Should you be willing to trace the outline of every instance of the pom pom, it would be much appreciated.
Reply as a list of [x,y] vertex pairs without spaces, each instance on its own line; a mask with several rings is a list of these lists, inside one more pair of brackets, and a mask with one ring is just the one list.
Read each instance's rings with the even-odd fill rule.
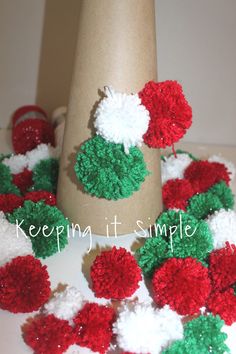
[[62,292],[57,292],[49,302],[44,305],[44,312],[47,314],[52,314],[56,317],[63,320],[68,320],[68,321],[72,320],[79,310],[81,310],[84,302],[83,298],[80,292],[74,287],[69,287],[69,286]]
[[231,190],[226,184],[224,181],[222,181],[212,186],[208,191],[212,193],[218,197],[222,204],[224,209],[233,209],[234,207],[234,196]]
[[208,159],[209,162],[217,162],[222,164],[225,165],[226,168],[228,172],[230,179],[231,183],[234,179],[236,174],[236,169],[234,165],[231,161],[229,161],[221,156],[214,155],[209,158]]
[[[57,207],[47,205],[43,202],[34,203],[30,201],[25,201],[23,207],[17,209],[8,217],[10,222],[14,223],[18,222],[19,227],[30,237],[33,249],[36,257],[45,258],[59,252],[67,245],[68,241],[67,233],[69,227],[69,223],[68,221]],[[32,224],[35,228],[32,232]]]
[[30,187],[31,187],[33,183],[32,176],[32,171],[27,170],[29,169],[24,169],[24,171],[20,173],[13,175],[13,182],[20,190],[23,195]]
[[109,347],[112,337],[112,325],[114,321],[115,315],[114,310],[106,306],[99,305],[95,303],[87,303],[74,319],[75,326],[75,330],[77,337],[77,344],[83,347],[89,348],[93,351],[98,352],[101,354],[107,353],[106,352]]
[[184,96],[181,85],[175,81],[168,81],[156,83],[150,80],[145,86],[139,94],[142,103],[150,113],[150,120],[148,129],[143,138],[145,143],[149,146],[155,148],[164,148],[172,145],[181,139],[185,135],[186,131],[192,124],[192,110]]
[[205,192],[212,186],[217,183],[223,180],[228,185],[230,180],[228,172],[226,168],[223,164],[215,162],[203,161],[193,161],[187,168],[184,173],[184,177],[190,181],[196,193],[200,193]]
[[12,183],[12,176],[9,167],[4,165],[3,163],[0,163],[0,182],[1,180],[0,187],[0,194],[13,194],[20,195],[20,192],[18,188],[13,184]]
[[69,325],[68,321],[58,319],[52,315],[46,316],[40,316],[36,317],[30,322],[25,326],[24,336],[24,340],[27,345],[32,348],[35,354],[61,354],[65,352],[69,347],[75,343],[75,336],[73,332],[73,328]]
[[28,163],[28,168],[29,170],[33,170],[36,165],[43,160],[47,160],[51,158],[53,158],[55,159],[59,157],[59,152],[58,148],[55,148],[50,145],[44,144],[39,144],[35,149],[28,152],[27,153],[26,155]]
[[176,341],[172,346],[163,352],[163,354],[187,354],[191,353],[198,354],[196,353],[206,354],[210,353],[219,354],[224,354],[229,352],[229,349],[225,343],[227,336],[222,330],[224,322],[217,316],[215,317],[210,314],[207,316],[201,316],[186,323],[184,331],[184,339],[180,341]]
[[27,162],[28,164],[27,157],[24,155],[20,154],[18,155],[12,155],[3,159],[2,163],[10,168],[10,172],[13,174],[17,174],[23,172],[26,167],[27,169]]
[[103,251],[100,255],[97,256],[91,268],[91,276],[93,287],[96,297],[103,297],[107,299],[118,299],[120,300],[131,296],[139,287],[139,283],[142,279],[141,274],[141,270],[138,265],[134,257],[126,249],[113,247],[112,249],[107,251]]
[[48,299],[50,295],[50,284],[46,266],[42,266],[41,262],[30,255],[26,256],[20,256],[15,258],[10,262],[0,268],[0,308],[15,313],[22,313],[31,312],[39,309]]
[[52,126],[49,122],[39,119],[28,119],[21,122],[14,127],[12,131],[12,140],[13,146],[15,153],[20,154],[24,154],[28,151],[32,150],[38,145],[43,143],[46,144],[51,143],[49,144],[54,145],[54,130]]
[[175,209],[173,208],[181,209],[185,211],[188,203],[188,199],[192,197],[194,193],[194,191],[189,181],[185,179],[176,179],[172,180],[168,180],[164,185],[162,189],[163,202],[166,208],[169,209]]
[[221,292],[216,292],[212,294],[211,295],[209,299],[207,304],[209,309],[214,315],[218,315],[224,320],[227,325],[230,325],[236,322],[236,297],[234,291],[234,289],[230,288],[226,290]]
[[120,311],[117,320],[113,326],[114,333],[117,335],[117,341],[119,346],[124,350],[130,352],[159,354],[161,350],[173,341],[183,337],[183,328],[180,316],[179,316],[167,306],[159,310],[154,308],[149,304],[138,304],[130,305],[130,307],[126,306]]
[[1,244],[0,251],[0,266],[1,266],[10,261],[14,258],[18,256],[28,255],[33,254],[32,247],[31,243],[29,239],[24,237],[24,234],[18,233],[16,227],[10,223],[9,223],[2,212],[0,212],[0,246]]
[[211,290],[211,284],[208,275],[208,269],[195,259],[188,257],[189,258],[179,259],[175,258],[169,259],[159,268],[155,272],[152,281],[155,300],[159,306],[163,306],[167,304],[181,315],[193,315],[199,312],[201,307],[204,306]]
[[5,213],[12,213],[14,209],[15,209],[23,205],[24,199],[21,197],[14,194],[0,194],[0,211],[2,211]]
[[101,135],[106,141],[118,144],[123,144],[126,153],[128,153],[130,147],[142,145],[143,139],[143,134],[147,131],[150,117],[148,112],[142,104],[140,99],[137,94],[131,94],[129,95],[115,92],[111,87],[105,87],[105,93],[106,97],[100,102],[95,113],[96,120],[94,125],[97,130],[97,134]]
[[204,219],[208,217],[210,215],[214,213],[214,212],[223,208],[223,205],[217,195],[213,194],[213,193],[209,191],[207,192],[194,195],[193,197],[189,199],[187,208],[187,212],[195,217],[195,218],[200,219]]
[[33,192],[28,192],[24,197],[25,200],[30,200],[35,203],[42,201],[46,204],[51,206],[55,206],[56,204],[56,196],[53,194],[49,192],[45,191],[31,191]]
[[97,136],[83,143],[80,151],[77,156],[77,161],[75,165],[75,172],[78,179],[83,185],[86,192],[99,198],[113,199],[114,200],[130,197],[133,193],[135,191],[139,190],[141,184],[148,174],[142,153],[138,148],[134,147],[130,148],[129,155],[125,154],[122,144],[107,143],[101,136]]
[[50,159],[41,161],[34,167],[33,172],[33,178],[34,184],[33,189],[36,190],[44,190],[56,194],[58,176],[59,168],[59,164],[57,159],[50,158]]
[[182,179],[184,176],[184,172],[186,168],[190,165],[193,160],[192,159],[187,153],[180,153],[182,154],[177,153],[177,158],[173,155],[172,155],[168,157],[164,157],[164,160],[161,161],[161,168],[162,182],[163,184],[169,180],[172,179]]
[[221,209],[220,211],[216,211],[213,215],[209,216],[207,220],[206,221],[210,229],[213,236],[214,249],[219,249],[225,246],[225,244],[228,240],[229,243],[236,244],[236,214],[234,211]]

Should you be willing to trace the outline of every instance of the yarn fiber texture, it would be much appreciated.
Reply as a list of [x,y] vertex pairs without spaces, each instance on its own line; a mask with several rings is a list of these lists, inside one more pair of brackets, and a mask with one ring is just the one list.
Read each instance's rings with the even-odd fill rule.
[[50,159],[43,160],[36,164],[33,170],[33,180],[34,184],[32,190],[42,190],[50,192],[55,194],[57,189],[57,185],[59,166],[58,160],[54,158],[48,158]]

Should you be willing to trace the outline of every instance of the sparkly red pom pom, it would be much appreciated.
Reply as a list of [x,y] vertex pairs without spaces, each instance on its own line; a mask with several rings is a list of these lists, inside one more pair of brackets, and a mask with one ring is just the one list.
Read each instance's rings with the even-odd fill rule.
[[0,268],[0,308],[15,313],[23,312],[21,313],[31,312],[39,309],[48,299],[51,293],[50,288],[49,276],[46,267],[42,265],[40,261],[29,254],[28,256],[20,256],[15,258],[10,262]]
[[152,280],[154,293],[154,298],[158,305],[163,306],[167,304],[175,311],[182,315],[193,315],[199,312],[200,308],[204,306],[211,290],[210,280],[208,276],[208,269],[195,259],[190,257],[182,259],[173,258],[169,259],[159,268],[155,272]]
[[87,303],[74,319],[75,326],[75,330],[77,337],[77,344],[83,347],[89,348],[93,351],[103,354],[107,351],[111,342],[112,336],[112,325],[115,319],[115,314],[113,309],[106,306],[99,305],[95,303]]
[[35,203],[39,202],[40,201],[44,201],[44,203],[51,206],[55,206],[56,204],[56,196],[53,194],[47,191],[31,191],[33,192],[28,192],[24,197],[25,200],[30,200]]
[[32,176],[32,171],[29,170],[25,168],[22,172],[17,174],[13,175],[13,182],[20,190],[22,194],[23,194],[31,187],[33,183]]
[[103,297],[107,299],[123,299],[131,296],[139,287],[139,281],[142,279],[141,274],[141,270],[137,263],[136,259],[126,249],[113,247],[112,249],[107,251],[103,251],[99,256],[97,256],[91,268],[91,277],[93,286],[93,290],[97,297]]
[[75,340],[76,338],[72,328],[66,320],[62,320],[57,318],[53,315],[46,316],[39,316],[34,318],[30,323],[25,325],[23,336],[24,336],[25,343],[33,349],[35,354],[61,354],[65,352],[69,347],[71,345],[75,344]]
[[192,197],[194,195],[194,191],[191,184],[188,180],[184,179],[174,179],[172,180],[168,180],[164,185],[162,189],[163,202],[166,208],[169,209],[177,208],[185,211],[188,203],[188,199]]
[[213,314],[214,315],[218,315],[224,320],[227,325],[232,325],[235,321],[236,323],[236,297],[233,288],[228,288],[230,289],[220,292],[216,292],[212,294],[211,295],[208,301],[207,306],[208,304],[208,308]]
[[14,194],[1,194],[0,197],[0,211],[4,212],[5,213],[12,213],[14,210],[15,209],[23,205],[24,199],[21,197]]
[[150,113],[150,120],[148,129],[143,138],[145,143],[149,146],[155,148],[164,148],[172,145],[184,136],[187,129],[192,125],[192,110],[184,96],[181,85],[175,81],[168,81],[157,83],[150,80],[139,93],[139,96],[143,104]]
[[205,192],[211,187],[215,184],[221,181],[225,181],[228,186],[230,179],[229,174],[226,168],[223,164],[217,162],[201,161],[193,161],[187,168],[184,173],[184,177],[189,180],[192,186],[196,193],[200,193]]

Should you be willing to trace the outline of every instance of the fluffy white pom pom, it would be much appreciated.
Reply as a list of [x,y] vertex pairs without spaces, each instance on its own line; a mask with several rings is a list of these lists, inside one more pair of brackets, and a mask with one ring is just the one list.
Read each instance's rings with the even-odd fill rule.
[[6,158],[1,162],[5,165],[9,167],[12,174],[16,174],[21,173],[26,167],[27,169],[27,159],[25,155],[19,154],[17,155],[13,155],[8,158]]
[[206,221],[207,221],[209,227],[213,235],[214,249],[219,249],[224,247],[226,242],[228,241],[229,243],[236,244],[236,213],[232,210],[227,210],[221,209],[208,217]]
[[18,235],[17,233],[16,225],[9,223],[5,216],[3,212],[0,212],[0,266],[2,266],[6,263],[10,261],[14,258],[18,256],[33,255],[32,246],[30,239],[25,237],[25,235],[19,231]]
[[216,155],[212,155],[208,160],[210,162],[217,162],[221,163],[225,165],[229,173],[230,180],[233,181],[235,177],[236,171],[236,169],[233,163],[232,162],[227,160],[221,156]]
[[106,97],[101,101],[95,113],[95,117],[96,119],[94,125],[97,130],[97,134],[101,135],[106,140],[110,142],[124,144],[125,152],[128,153],[130,147],[135,146],[140,146],[143,141],[143,134],[147,131],[150,117],[149,113],[141,103],[141,101],[137,94],[131,95],[133,94],[128,95],[123,93],[117,93],[110,87],[106,87],[105,90]]
[[34,166],[42,160],[48,159],[51,158],[58,158],[59,156],[59,152],[58,148],[55,148],[48,144],[40,144],[34,149],[26,153],[26,155],[28,163],[28,168],[29,170],[33,170]]
[[236,335],[235,337],[236,331],[236,323],[234,323],[230,326],[224,325],[222,329],[222,332],[226,333],[228,336],[228,337],[225,342],[225,343],[228,347],[230,349],[230,353],[232,354],[236,354]]
[[82,307],[84,303],[84,301],[82,296],[80,292],[74,287],[69,287],[69,286],[62,292],[57,292],[54,296],[49,302],[44,305],[44,312],[47,314],[54,314],[57,318],[69,321],[73,319],[73,318]]
[[180,179],[184,177],[184,172],[185,170],[190,164],[193,161],[189,155],[184,153],[178,153],[176,158],[174,155],[165,158],[165,161],[161,161],[161,165],[162,183],[163,184],[169,180],[172,179],[180,178]]
[[143,304],[137,304],[128,306],[126,305],[122,308],[113,327],[114,332],[117,336],[118,345],[125,351],[146,354],[148,353],[157,354],[161,353],[162,349],[168,346],[175,340],[182,339],[183,337],[183,326],[181,321],[181,317],[167,306],[166,306],[160,310],[154,308],[149,304],[145,303]]

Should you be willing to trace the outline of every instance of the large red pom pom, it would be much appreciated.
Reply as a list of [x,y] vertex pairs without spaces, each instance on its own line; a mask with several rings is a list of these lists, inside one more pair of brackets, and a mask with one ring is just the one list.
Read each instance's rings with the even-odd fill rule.
[[97,297],[103,297],[109,299],[123,299],[130,296],[138,289],[139,285],[139,281],[142,279],[141,274],[141,270],[138,265],[134,257],[126,249],[113,247],[112,249],[107,251],[103,251],[99,256],[97,256],[91,268],[91,277],[93,286],[93,290]]
[[150,80],[139,93],[139,96],[143,104],[150,113],[150,120],[148,129],[143,138],[145,143],[149,146],[155,148],[164,148],[172,145],[184,136],[187,129],[191,126],[192,120],[192,110],[184,96],[181,85],[175,81],[168,81],[157,83]]
[[230,288],[228,290],[221,292],[216,292],[212,294],[211,295],[208,301],[207,306],[208,304],[208,309],[214,314],[212,315],[217,315],[217,314],[224,320],[227,325],[232,325],[235,321],[236,323],[236,297],[234,291],[234,289]]
[[106,352],[109,347],[112,337],[112,325],[115,319],[115,314],[113,309],[106,306],[99,305],[95,303],[87,303],[74,319],[75,326],[75,330],[77,337],[77,344],[83,347],[89,348],[93,351],[98,352],[102,354]]
[[0,197],[0,211],[2,211],[5,213],[12,213],[14,209],[15,209],[23,205],[24,201],[25,200],[21,197],[14,194],[1,194]]
[[10,262],[0,268],[0,308],[15,313],[23,312],[21,313],[31,312],[39,309],[48,299],[51,294],[49,276],[46,267],[42,265],[40,261],[29,254],[28,256],[20,256],[15,258]]
[[23,194],[31,187],[33,183],[32,176],[32,171],[29,170],[25,168],[22,172],[17,174],[13,175],[13,182],[20,190],[22,194]]
[[[215,251],[210,254],[209,260],[210,268],[209,266],[210,272],[210,277],[211,275],[214,290],[224,290],[232,286],[236,283],[236,245],[231,245],[227,242],[226,247]],[[227,230],[224,231],[227,232]]]
[[53,194],[47,191],[31,191],[33,192],[28,192],[24,197],[25,200],[30,200],[35,203],[39,202],[40,201],[44,201],[44,203],[49,205],[51,206],[55,206],[56,204],[56,196]]
[[195,259],[189,257],[182,259],[172,258],[167,260],[160,268],[158,268],[154,274],[152,282],[153,283],[154,297],[158,305],[163,306],[167,304],[175,311],[182,315],[193,315],[199,312],[200,308],[204,306],[211,290],[210,280],[208,276],[208,269]]
[[168,180],[164,185],[162,189],[163,202],[166,208],[169,209],[177,208],[186,211],[186,208],[188,203],[188,199],[192,197],[194,195],[194,191],[191,184],[188,180],[184,179],[174,179],[172,180]]
[[189,180],[192,186],[196,193],[200,193],[205,192],[211,187],[215,184],[221,181],[225,181],[228,186],[230,179],[229,174],[226,168],[223,164],[217,162],[201,161],[193,161],[187,168],[184,173],[184,177]]
[[25,343],[33,349],[35,354],[61,354],[65,352],[69,347],[71,345],[75,344],[76,338],[72,328],[69,324],[68,321],[56,318],[54,315],[49,315],[47,316],[39,316],[33,319],[30,323],[25,326],[23,335],[24,337]]

